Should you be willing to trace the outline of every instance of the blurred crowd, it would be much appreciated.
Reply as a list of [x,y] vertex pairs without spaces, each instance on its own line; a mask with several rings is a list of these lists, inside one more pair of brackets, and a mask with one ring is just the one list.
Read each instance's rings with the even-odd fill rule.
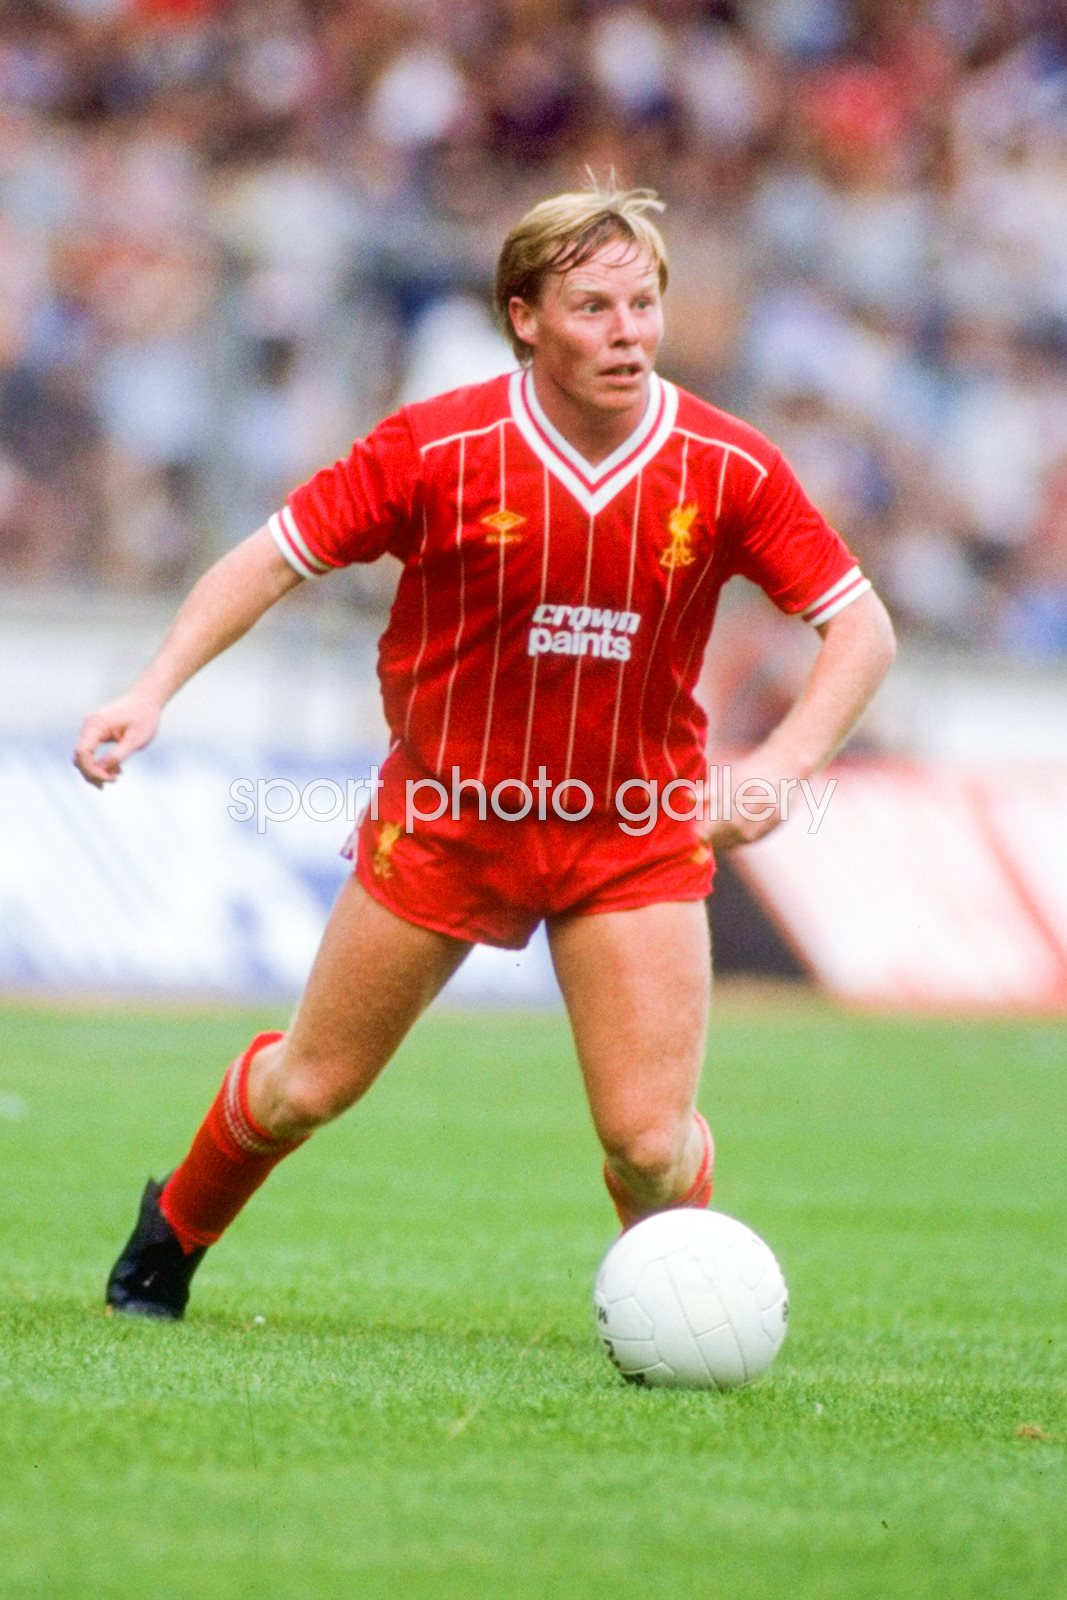
[[[512,364],[486,307],[500,237],[531,202],[593,174],[660,190],[673,263],[663,372],[763,428],[789,455],[811,494],[854,546],[906,632],[1023,659],[1067,659],[1067,7],[1059,0],[245,0],[0,0],[0,572],[5,583],[158,591],[181,586],[215,554],[260,523],[289,489],[396,403]],[[352,599],[380,605],[383,591],[363,578]]]

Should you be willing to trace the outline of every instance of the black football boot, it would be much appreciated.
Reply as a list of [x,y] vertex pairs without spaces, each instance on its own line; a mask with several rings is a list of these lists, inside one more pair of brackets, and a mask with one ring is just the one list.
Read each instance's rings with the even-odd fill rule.
[[191,1279],[205,1252],[206,1246],[185,1252],[158,1205],[163,1184],[149,1180],[142,1196],[137,1224],[112,1270],[106,1287],[106,1305],[110,1312],[139,1317],[178,1320],[183,1317],[188,1298]]

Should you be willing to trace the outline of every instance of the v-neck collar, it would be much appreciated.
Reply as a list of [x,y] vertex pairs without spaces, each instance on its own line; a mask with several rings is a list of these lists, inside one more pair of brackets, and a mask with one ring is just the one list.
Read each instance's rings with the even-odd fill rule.
[[669,436],[677,414],[678,396],[674,385],[650,373],[648,404],[635,430],[609,457],[594,466],[586,460],[547,418],[535,392],[531,371],[525,369],[512,374],[509,396],[511,412],[518,429],[535,454],[591,516],[600,511],[640,472]]

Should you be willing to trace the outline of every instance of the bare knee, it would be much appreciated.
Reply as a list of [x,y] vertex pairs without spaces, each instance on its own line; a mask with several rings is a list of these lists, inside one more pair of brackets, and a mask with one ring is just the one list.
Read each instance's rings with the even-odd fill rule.
[[322,1075],[306,1069],[295,1073],[285,1081],[276,1114],[286,1125],[291,1134],[308,1133],[340,1116],[354,1101],[356,1094],[344,1079],[332,1074]]
[[692,1121],[691,1114],[681,1118],[665,1118],[624,1129],[603,1138],[604,1146],[609,1165],[634,1193],[650,1200],[660,1200],[685,1187]]
[[285,1040],[261,1052],[254,1062],[249,1084],[250,1108],[257,1121],[275,1138],[288,1140],[303,1137],[336,1118],[361,1096],[361,1081],[349,1062],[327,1057],[309,1059],[295,1056]]

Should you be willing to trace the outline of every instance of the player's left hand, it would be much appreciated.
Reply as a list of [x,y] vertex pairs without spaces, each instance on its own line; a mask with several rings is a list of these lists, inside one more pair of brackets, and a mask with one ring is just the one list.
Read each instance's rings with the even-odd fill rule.
[[780,825],[782,818],[776,806],[771,812],[758,818],[747,817],[741,818],[736,817],[722,818],[709,825],[702,834],[702,841],[709,846],[716,855],[755,842],[764,837]]
[[719,769],[720,788],[714,808],[714,814],[702,831],[702,839],[716,854],[754,843],[770,834],[784,819],[787,798],[796,781],[797,773],[786,769],[780,755],[766,746],[761,746],[739,761]]

